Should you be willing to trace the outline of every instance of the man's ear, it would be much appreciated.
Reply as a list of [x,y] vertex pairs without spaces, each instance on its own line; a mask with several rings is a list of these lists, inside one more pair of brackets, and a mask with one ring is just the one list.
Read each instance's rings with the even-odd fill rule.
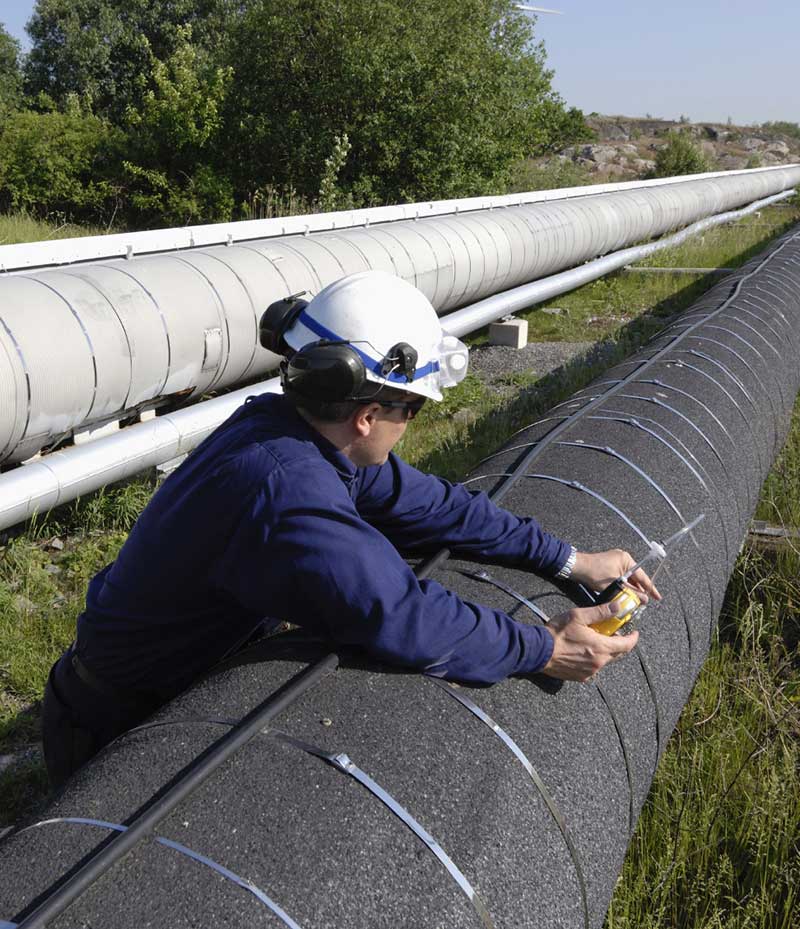
[[366,406],[360,407],[354,413],[351,421],[359,436],[366,437],[369,435],[376,420],[376,415],[380,408],[380,404],[371,404]]

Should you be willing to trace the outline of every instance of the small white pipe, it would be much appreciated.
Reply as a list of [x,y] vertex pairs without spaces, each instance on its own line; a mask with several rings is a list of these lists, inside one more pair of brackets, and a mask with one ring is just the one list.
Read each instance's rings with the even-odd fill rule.
[[41,457],[0,476],[0,529],[15,525],[64,503],[188,453],[231,415],[250,396],[269,392],[281,393],[280,382],[276,377],[126,428],[116,434]]
[[[0,476],[0,529],[7,528],[106,485],[122,480],[191,451],[238,408],[250,396],[268,392],[281,393],[280,380],[276,377],[126,428],[114,435],[47,455]],[[462,336],[512,312],[529,308],[534,304],[566,292],[662,249],[674,246],[700,231],[746,215],[793,195],[792,190],[756,202],[744,209],[725,213],[695,223],[677,234],[652,243],[623,250],[575,268],[489,298],[443,317],[443,328],[457,336]]]
[[709,228],[742,218],[764,207],[794,195],[796,190],[789,190],[758,201],[741,210],[731,211],[701,220],[672,235],[651,243],[622,250],[568,270],[484,299],[444,317],[442,326],[451,334],[459,337],[481,328],[496,320],[512,313],[521,311],[590,282],[663,249],[677,246],[692,236]]

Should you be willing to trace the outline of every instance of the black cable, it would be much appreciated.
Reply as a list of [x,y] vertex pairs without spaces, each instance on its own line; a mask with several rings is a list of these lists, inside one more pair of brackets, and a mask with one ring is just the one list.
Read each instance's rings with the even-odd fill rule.
[[131,821],[126,831],[118,834],[98,851],[76,872],[52,893],[29,915],[18,924],[18,929],[43,929],[49,922],[62,913],[100,877],[153,831],[155,827],[227,760],[253,738],[276,716],[338,666],[339,658],[333,652],[307,668],[272,694],[243,718],[202,755],[192,761],[160,798]]

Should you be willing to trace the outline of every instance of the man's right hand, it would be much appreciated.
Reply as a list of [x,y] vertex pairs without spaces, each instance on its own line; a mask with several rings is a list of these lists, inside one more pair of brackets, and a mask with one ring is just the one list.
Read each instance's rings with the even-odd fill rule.
[[554,647],[552,656],[541,672],[557,679],[587,682],[608,663],[624,656],[634,648],[638,640],[638,630],[626,636],[606,636],[588,627],[592,624],[610,618],[618,612],[619,603],[610,603],[584,608],[575,608],[552,618],[547,628],[554,638]]

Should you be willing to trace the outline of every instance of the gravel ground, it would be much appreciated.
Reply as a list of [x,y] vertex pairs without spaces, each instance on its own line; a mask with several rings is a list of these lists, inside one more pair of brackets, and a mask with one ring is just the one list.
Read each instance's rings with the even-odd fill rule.
[[575,342],[533,342],[518,350],[510,347],[486,345],[475,346],[470,351],[470,372],[478,376],[486,385],[505,392],[514,388],[508,384],[508,378],[516,374],[533,373],[538,380],[574,360],[581,360],[590,365],[600,360],[613,349],[613,343]]

